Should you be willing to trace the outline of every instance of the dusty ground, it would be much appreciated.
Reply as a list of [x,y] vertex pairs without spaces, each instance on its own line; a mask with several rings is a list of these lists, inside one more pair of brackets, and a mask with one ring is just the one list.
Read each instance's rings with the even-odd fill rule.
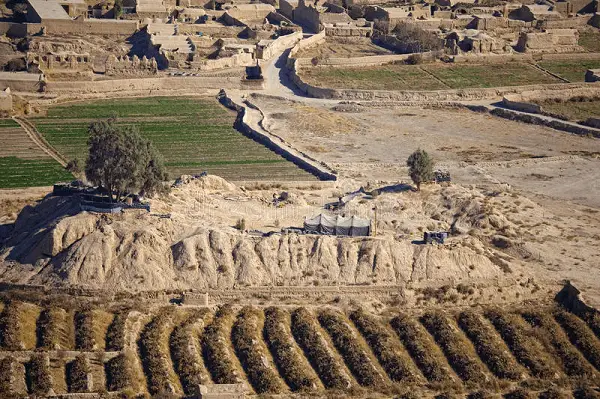
[[394,53],[375,44],[368,38],[354,38],[350,39],[342,38],[328,37],[324,44],[307,48],[297,53],[297,58],[329,57],[340,58],[360,57],[365,56],[393,54]]

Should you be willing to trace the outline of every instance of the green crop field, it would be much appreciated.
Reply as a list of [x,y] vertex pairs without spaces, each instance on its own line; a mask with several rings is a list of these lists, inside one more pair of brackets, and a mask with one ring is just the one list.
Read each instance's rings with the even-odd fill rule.
[[600,32],[594,31],[596,32],[581,32],[578,43],[588,51],[591,52],[600,52]]
[[538,102],[542,107],[544,111],[563,116],[565,118],[572,121],[583,121],[591,117],[598,117],[600,114],[600,97],[589,101],[568,101],[560,102],[548,101]]
[[0,188],[15,188],[41,186],[48,186],[60,181],[71,181],[74,177],[69,173],[57,162],[45,153],[29,138],[24,130],[12,119],[0,119]]
[[596,69],[600,68],[600,58],[594,60],[548,61],[543,61],[539,63],[541,67],[571,82],[583,82],[585,79],[585,72],[589,69]]
[[561,80],[539,70],[532,65],[523,63],[508,63],[504,64],[476,65],[446,64],[426,64],[418,66],[410,65],[394,64],[376,67],[358,68],[337,68],[321,67],[313,68],[309,67],[301,71],[302,75],[309,83],[322,87],[377,90],[427,90],[479,88],[536,84],[561,83]]
[[166,165],[172,178],[184,174],[195,174],[205,171],[234,181],[247,180],[315,180],[316,178],[262,145],[246,137],[233,128],[235,113],[224,108],[214,99],[153,97],[143,98],[108,100],[62,105],[50,108],[46,117],[31,119],[48,142],[68,159],[78,158],[83,161],[87,155],[87,128],[92,121],[117,115],[119,125],[136,125],[144,137],[152,141],[165,158]]

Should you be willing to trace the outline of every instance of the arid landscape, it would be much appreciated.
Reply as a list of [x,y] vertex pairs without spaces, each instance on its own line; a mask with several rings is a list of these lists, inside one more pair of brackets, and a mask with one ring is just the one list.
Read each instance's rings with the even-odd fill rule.
[[597,1],[577,0],[515,3],[507,1],[255,1],[207,2],[164,0],[12,0],[0,4],[0,352],[0,399],[27,398],[261,398],[592,399],[600,396],[600,17]]

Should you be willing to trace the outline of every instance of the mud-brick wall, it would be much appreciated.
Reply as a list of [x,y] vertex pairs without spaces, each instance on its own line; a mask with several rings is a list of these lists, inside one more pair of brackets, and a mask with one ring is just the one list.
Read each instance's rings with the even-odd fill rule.
[[47,33],[56,34],[81,34],[114,35],[132,35],[139,27],[138,21],[122,20],[104,20],[100,19],[96,20],[85,20],[77,19],[75,20],[45,20],[40,25],[45,27]]

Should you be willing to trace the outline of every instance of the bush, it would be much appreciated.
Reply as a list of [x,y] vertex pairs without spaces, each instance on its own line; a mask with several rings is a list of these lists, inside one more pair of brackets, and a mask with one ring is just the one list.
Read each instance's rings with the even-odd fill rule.
[[170,337],[170,342],[171,356],[173,360],[174,368],[179,377],[185,393],[188,395],[192,395],[196,393],[197,385],[209,383],[210,379],[208,372],[204,366],[201,355],[199,337],[199,332],[204,326],[206,321],[210,318],[211,314],[207,309],[201,309],[193,312],[185,322],[175,328]]
[[14,72],[25,71],[26,69],[26,63],[24,59],[22,58],[15,58],[8,61],[5,67],[5,70],[10,72]]
[[368,314],[362,310],[357,310],[349,316],[370,346],[388,375],[394,381],[399,382],[420,380],[419,372],[414,368],[413,363],[408,354],[400,344],[395,340],[390,331],[378,322],[376,318]]
[[452,382],[453,380],[451,373],[447,366],[443,355],[440,350],[435,344],[425,330],[406,315],[400,314],[391,321],[392,326],[415,362],[428,380],[432,382],[443,383]]
[[418,53],[441,50],[443,47],[443,41],[434,34],[424,30],[414,24],[401,22],[393,29],[393,32],[396,36],[399,42],[403,44],[402,52],[407,53]]
[[273,358],[282,376],[292,391],[304,391],[316,389],[319,383],[318,377],[314,373],[310,365],[307,361],[300,353],[291,334],[290,323],[290,317],[282,308],[272,307],[265,309],[264,334],[265,340],[273,356]]
[[553,378],[558,371],[552,359],[548,356],[543,347],[530,333],[525,327],[521,319],[517,316],[497,310],[490,310],[485,314],[497,330],[519,362],[525,366],[536,377],[546,379]]
[[29,392],[35,395],[46,396],[52,387],[52,382],[49,365],[48,353],[40,353],[32,355],[31,359],[26,366],[26,378]]
[[130,310],[124,310],[115,314],[113,319],[107,330],[106,339],[106,351],[122,351],[125,346],[125,333],[126,323],[128,318],[130,314]]
[[570,399],[571,395],[560,390],[556,388],[550,388],[550,389],[544,392],[540,393],[539,398],[540,399]]
[[19,317],[20,313],[20,307],[21,303],[16,301],[11,301],[6,303],[4,308],[0,316],[0,341],[2,349],[11,350],[20,350],[24,349],[24,344],[21,339],[21,322]]
[[584,387],[579,389],[574,392],[574,398],[577,399],[600,399],[600,394],[596,389],[589,387]]
[[586,358],[595,368],[600,370],[600,344],[599,342],[593,333],[583,321],[574,315],[564,311],[556,313],[555,318],[564,329],[571,343],[577,347]]
[[292,314],[292,332],[299,345],[323,382],[326,388],[341,389],[348,389],[352,385],[350,377],[347,375],[342,366],[334,356],[326,341],[319,331],[318,323],[313,315],[306,308],[298,308]]
[[572,376],[589,377],[593,377],[595,372],[585,359],[580,352],[571,345],[568,338],[565,333],[550,315],[539,312],[530,311],[524,313],[523,316],[535,329],[536,334],[542,342],[544,342],[548,348],[552,348],[556,357],[561,360],[564,369],[567,375]]
[[122,353],[111,359],[105,364],[106,384],[108,391],[123,391],[132,388],[133,384],[132,367],[133,361],[131,353],[125,352],[127,353]]
[[506,345],[496,334],[493,328],[486,323],[480,316],[471,311],[467,311],[460,314],[458,320],[459,327],[462,329],[474,345],[479,357],[485,362],[488,367],[497,377],[505,379],[516,380],[520,378],[523,373],[520,366],[511,355]]
[[368,349],[361,345],[350,325],[344,319],[340,313],[329,309],[321,311],[318,318],[322,326],[327,330],[332,341],[339,352],[343,357],[347,365],[361,386],[376,386],[380,389],[386,385],[386,382],[368,355]]
[[526,390],[519,388],[517,389],[504,395],[504,399],[533,399],[536,397],[532,393]]
[[230,349],[229,338],[229,333],[235,317],[235,313],[233,309],[230,305],[223,305],[216,313],[212,323],[205,329],[202,339],[202,347],[205,364],[210,373],[215,384],[233,384],[239,382],[239,374],[234,363]]
[[93,315],[91,310],[81,310],[76,312],[74,316],[75,332],[75,348],[78,350],[87,351],[91,351],[95,349],[96,344],[94,336],[93,319]]
[[0,397],[5,398],[14,398],[18,397],[13,391],[14,368],[19,363],[16,359],[11,356],[8,356],[0,360]]
[[412,54],[405,60],[406,64],[411,65],[418,65],[423,63],[423,58],[422,54]]
[[246,305],[238,315],[236,321],[233,326],[231,337],[237,355],[245,371],[249,381],[258,394],[270,393],[272,394],[281,393],[286,389],[283,383],[280,379],[275,369],[268,360],[268,350],[264,345],[260,336],[260,332],[263,328],[264,316],[262,312],[255,308]]
[[83,169],[80,160],[76,158],[69,161],[66,166],[65,169],[75,175],[82,173]]
[[244,231],[246,230],[246,222],[244,218],[243,218],[236,220],[235,228],[243,232]]
[[172,370],[169,363],[170,361],[169,349],[166,343],[168,340],[168,331],[169,326],[172,322],[171,318],[174,310],[171,306],[160,310],[158,314],[145,327],[140,335],[139,346],[139,350],[147,380],[148,390],[151,395],[159,395],[175,393],[176,376],[172,375]]
[[66,349],[62,342],[62,326],[66,321],[66,313],[63,309],[51,307],[43,310],[38,318],[36,327],[38,340],[38,347],[48,350],[61,349]]
[[67,368],[67,383],[69,392],[75,392],[73,393],[84,392],[89,392],[88,375],[90,372],[90,368],[88,358],[83,354],[81,354],[76,357],[74,361],[68,363]]
[[463,380],[467,381],[480,383],[486,381],[486,376],[484,373],[483,365],[479,362],[475,352],[468,341],[462,337],[457,329],[453,328],[448,319],[442,314],[438,312],[429,312],[422,316],[421,321],[437,342],[442,349],[451,366]]

